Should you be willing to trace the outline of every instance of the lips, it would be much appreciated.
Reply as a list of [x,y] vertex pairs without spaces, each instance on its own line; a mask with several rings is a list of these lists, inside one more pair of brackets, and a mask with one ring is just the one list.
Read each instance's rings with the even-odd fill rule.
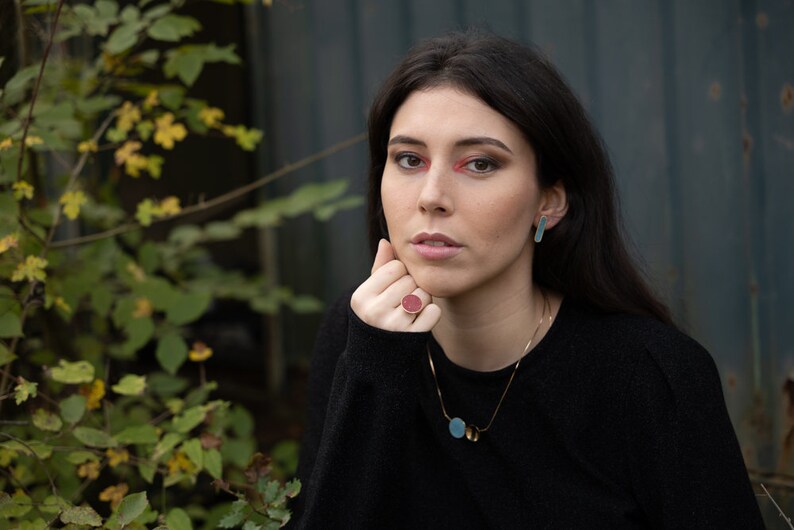
[[411,247],[423,258],[429,260],[442,260],[452,258],[461,252],[463,248],[461,244],[445,234],[437,233],[430,234],[426,233],[421,233],[414,236],[411,240]]

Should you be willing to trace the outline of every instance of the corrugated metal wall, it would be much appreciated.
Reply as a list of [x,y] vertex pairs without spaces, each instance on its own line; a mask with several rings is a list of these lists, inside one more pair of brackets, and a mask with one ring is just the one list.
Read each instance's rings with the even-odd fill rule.
[[[729,408],[751,469],[794,475],[784,440],[794,419],[787,415],[783,388],[794,365],[794,174],[794,9],[791,0],[746,1],[706,0],[545,0],[517,1],[276,0],[271,11],[249,21],[255,50],[265,61],[269,79],[258,97],[265,110],[270,150],[266,164],[276,168],[364,131],[366,108],[375,88],[415,40],[473,24],[541,47],[555,61],[588,108],[609,146],[618,177],[627,227],[655,282],[692,335],[710,349],[721,370]],[[283,281],[301,291],[315,293],[329,300],[364,278],[369,266],[363,209],[342,214],[326,225],[302,218],[282,231],[278,245]],[[303,181],[348,177],[359,193],[365,193],[365,148],[361,144],[280,182],[270,193],[290,190]],[[306,355],[312,340],[306,326],[316,326],[316,319],[285,319],[285,344],[290,355]]]

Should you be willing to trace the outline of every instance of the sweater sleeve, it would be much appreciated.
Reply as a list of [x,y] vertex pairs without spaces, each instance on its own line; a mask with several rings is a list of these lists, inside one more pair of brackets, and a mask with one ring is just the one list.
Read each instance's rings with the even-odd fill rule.
[[[305,438],[302,445],[298,475],[302,482],[301,502],[297,502],[295,527],[303,528],[368,527],[385,517],[383,499],[395,498],[390,489],[396,487],[395,473],[404,468],[400,463],[404,453],[407,432],[411,431],[417,408],[417,378],[415,373],[430,333],[403,333],[385,331],[367,325],[354,314],[347,296],[344,300],[344,320],[340,319],[342,308],[337,304],[318,335],[311,367],[309,415]],[[339,334],[340,326],[348,330],[343,344]]]
[[653,528],[660,529],[710,528],[751,530],[765,528],[749,481],[742,455],[725,404],[719,374],[711,356],[693,340],[680,335],[649,344],[643,354],[639,355],[626,399],[629,459],[633,489]]

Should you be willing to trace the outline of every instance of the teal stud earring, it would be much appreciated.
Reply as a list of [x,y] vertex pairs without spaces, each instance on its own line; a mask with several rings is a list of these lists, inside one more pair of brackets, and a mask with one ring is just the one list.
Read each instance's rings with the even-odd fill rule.
[[540,218],[536,231],[534,238],[535,243],[540,243],[544,234],[547,222],[547,216],[543,215]]

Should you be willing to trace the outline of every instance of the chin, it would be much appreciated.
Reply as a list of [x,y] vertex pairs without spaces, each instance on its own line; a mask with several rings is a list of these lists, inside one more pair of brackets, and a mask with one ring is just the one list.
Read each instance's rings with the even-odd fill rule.
[[415,274],[409,271],[416,282],[417,286],[435,298],[449,298],[461,293],[462,288],[450,279],[451,274],[448,271],[440,270],[429,272],[421,271]]

